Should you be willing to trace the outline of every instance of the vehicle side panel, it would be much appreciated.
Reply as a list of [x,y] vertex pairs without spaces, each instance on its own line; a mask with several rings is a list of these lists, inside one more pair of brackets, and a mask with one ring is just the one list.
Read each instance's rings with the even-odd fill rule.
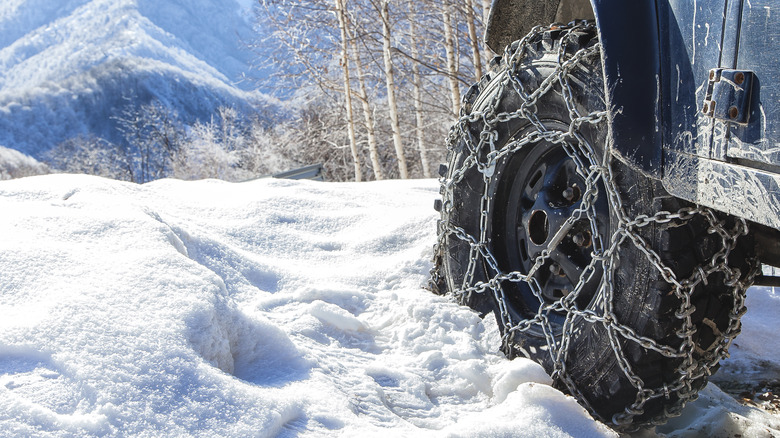
[[731,159],[737,159],[742,164],[753,167],[764,167],[776,171],[780,170],[780,72],[778,56],[780,52],[780,3],[776,0],[752,0],[743,4],[736,69],[751,70],[756,74],[757,83],[753,85],[750,119],[748,125],[730,124],[730,135],[726,156]]
[[658,1],[659,28],[662,39],[660,44],[662,61],[661,81],[663,85],[663,114],[664,146],[673,150],[711,159],[712,139],[714,125],[711,118],[704,116],[701,110],[707,89],[709,70],[719,66],[723,35],[724,12],[727,0],[709,0],[705,2],[692,2],[688,0]]
[[[687,140],[680,126],[673,126],[667,137],[664,159],[664,186],[672,195],[776,229],[780,229],[780,176],[776,165],[778,156],[771,151],[778,140],[772,140],[772,122],[777,123],[779,114],[775,111],[772,116],[765,111],[779,105],[776,85],[778,79],[776,55],[777,47],[769,42],[775,34],[771,22],[770,1],[755,1],[728,0],[725,5],[720,47],[722,47],[720,61],[713,63],[710,55],[703,61],[699,57],[711,43],[712,31],[718,19],[717,15],[702,15],[702,7],[696,8],[695,27],[685,26],[685,14],[679,13],[688,1],[668,2],[684,40],[690,40],[685,45],[691,56],[691,72],[695,83],[696,123],[696,135]],[[731,69],[754,70],[757,74],[753,82],[750,121],[746,126],[703,116],[701,111],[707,80],[704,76],[707,68],[717,67]],[[671,120],[682,119],[684,124],[692,121],[684,107],[669,110]],[[677,103],[664,93],[672,107]],[[658,1],[660,10],[666,2]],[[711,33],[700,34],[702,28]],[[678,62],[671,62],[675,69]]]

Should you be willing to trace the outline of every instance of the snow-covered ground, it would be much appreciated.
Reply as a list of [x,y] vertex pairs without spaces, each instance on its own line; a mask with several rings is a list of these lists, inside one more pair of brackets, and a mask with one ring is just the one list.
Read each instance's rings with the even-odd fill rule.
[[[237,184],[214,181],[184,182],[166,179],[141,186],[86,176],[50,175],[0,182],[0,429],[2,436],[171,435],[232,436],[616,436],[610,429],[595,421],[569,397],[548,386],[549,378],[539,366],[527,360],[508,361],[496,352],[498,341],[495,323],[422,289],[429,270],[436,218],[431,206],[438,192],[435,180],[335,184],[266,179]],[[710,384],[699,400],[665,428],[641,434],[679,436],[780,436],[780,418],[741,405]],[[780,366],[780,342],[773,334],[780,309],[780,295],[769,289],[751,289],[744,333],[722,371],[738,377]]]

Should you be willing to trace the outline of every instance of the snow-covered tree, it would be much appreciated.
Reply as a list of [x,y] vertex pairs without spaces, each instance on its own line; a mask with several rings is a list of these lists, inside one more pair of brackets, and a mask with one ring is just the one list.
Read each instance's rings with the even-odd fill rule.
[[115,118],[126,142],[121,147],[126,160],[131,181],[143,183],[169,176],[173,176],[175,164],[180,161],[178,154],[185,139],[184,134],[184,129],[175,112],[156,100],[138,107],[134,105],[134,100],[130,100],[120,116]]
[[50,168],[44,163],[42,163],[27,155],[15,150],[0,146],[0,180],[5,180],[37,175],[46,174],[50,172]]
[[87,174],[101,176],[114,179],[130,181],[133,177],[132,172],[132,166],[124,150],[119,146],[99,137],[88,135],[84,135],[65,140],[49,151],[47,155],[47,160],[51,168],[57,172]]
[[[365,170],[367,166],[356,161],[367,158],[373,178],[431,176],[431,168],[443,157],[445,132],[454,121],[460,105],[460,92],[481,75],[484,58],[481,44],[475,40],[483,33],[483,1],[471,0],[444,1],[428,0],[421,2],[378,0],[263,0],[258,11],[259,26],[272,28],[273,40],[258,41],[254,46],[260,56],[276,66],[275,80],[285,88],[283,95],[297,98],[299,110],[309,110],[321,104],[321,112],[332,106],[330,102],[340,102],[345,109],[330,128],[342,133],[332,145],[325,141],[319,147],[330,149],[334,155],[342,155],[343,149],[356,144],[359,149],[345,165]],[[355,123],[352,104],[362,107],[364,124]]]

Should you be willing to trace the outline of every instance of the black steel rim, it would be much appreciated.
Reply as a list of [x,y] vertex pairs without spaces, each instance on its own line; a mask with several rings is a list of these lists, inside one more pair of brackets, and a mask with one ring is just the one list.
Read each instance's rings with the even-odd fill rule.
[[[543,141],[528,147],[528,152],[521,151],[504,160],[496,187],[492,227],[493,242],[499,268],[504,272],[520,272],[527,275],[537,258],[576,209],[580,207],[586,187],[586,176],[577,171],[577,165],[561,145]],[[539,313],[540,307],[553,304],[573,291],[586,267],[591,263],[594,254],[602,253],[603,237],[607,235],[609,219],[609,208],[603,188],[603,183],[598,181],[598,195],[592,204],[597,224],[592,224],[585,215],[578,220],[534,276],[540,287],[541,301],[526,282],[508,282],[504,284],[508,310],[514,318],[531,319]],[[590,306],[597,292],[603,272],[598,262],[594,274],[583,286],[574,303],[580,310]],[[559,334],[566,317],[566,311],[550,310],[545,313],[554,331]],[[588,163],[583,155],[583,162]]]

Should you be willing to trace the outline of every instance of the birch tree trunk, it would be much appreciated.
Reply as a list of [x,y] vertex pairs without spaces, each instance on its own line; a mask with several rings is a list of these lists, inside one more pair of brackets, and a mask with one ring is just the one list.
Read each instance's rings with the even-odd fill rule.
[[457,75],[456,50],[454,36],[454,31],[452,25],[452,5],[447,1],[443,9],[443,22],[445,41],[445,47],[447,62],[447,67],[450,85],[452,109],[455,117],[459,117],[460,111],[460,90]]
[[489,20],[489,14],[491,6],[491,0],[482,0],[482,17],[483,27],[487,29],[488,18]]
[[362,173],[362,168],[358,151],[355,133],[354,118],[352,108],[352,95],[348,62],[348,44],[346,14],[346,0],[335,0],[336,6],[336,11],[338,18],[340,30],[342,47],[342,57],[341,62],[343,70],[344,84],[345,105],[347,114],[348,133],[351,151],[354,163],[355,177],[355,182],[361,182],[363,178]]
[[482,77],[482,65],[480,49],[480,42],[476,30],[476,17],[474,9],[475,5],[474,0],[466,0],[464,5],[466,9],[467,26],[472,52],[472,56],[475,72],[476,82],[479,82]]
[[383,29],[383,50],[388,103],[390,114],[394,145],[399,167],[400,176],[403,180],[408,178],[408,171],[401,137],[395,88],[391,49],[389,9],[389,0],[383,0],[381,4],[381,10]]
[[483,38],[482,45],[482,49],[483,57],[488,64],[495,54],[492,51],[484,42],[484,38],[488,23],[491,5],[491,0],[481,0],[482,6],[482,13],[481,17],[482,27],[482,32],[481,38]]
[[[412,66],[413,84],[413,95],[416,118],[416,126],[415,130],[417,142],[423,174],[424,178],[431,178],[430,166],[425,146],[423,130],[424,117],[422,105],[420,67],[418,62],[414,62]],[[418,39],[416,21],[416,14],[412,13],[412,17],[409,28],[411,43],[411,50],[412,56],[415,60],[419,59]],[[414,8],[414,2],[409,6]]]
[[384,179],[384,174],[381,163],[379,159],[378,149],[375,130],[375,123],[365,83],[364,70],[355,38],[350,38],[350,43],[352,50],[354,63],[356,67],[360,93],[359,98],[362,104],[364,119],[368,140],[369,152],[373,170],[376,180],[380,180]]

